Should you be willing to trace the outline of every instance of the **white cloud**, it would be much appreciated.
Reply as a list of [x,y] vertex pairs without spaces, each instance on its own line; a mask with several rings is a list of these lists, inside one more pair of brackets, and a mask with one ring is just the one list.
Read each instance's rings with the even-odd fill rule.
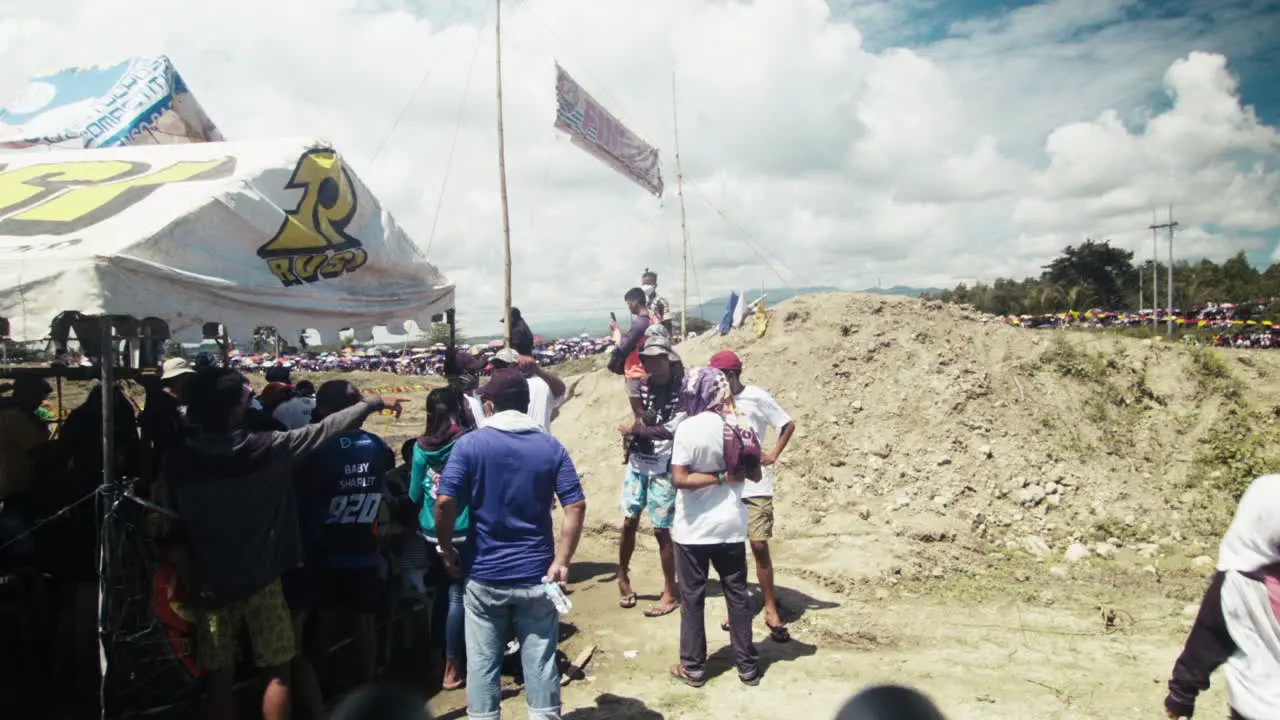
[[[1151,208],[1173,202],[1185,230],[1179,253],[1227,256],[1240,249],[1265,249],[1259,234],[1280,229],[1280,148],[1275,131],[1241,107],[1227,59],[1194,48],[1256,49],[1237,5],[1212,26],[1195,16],[1107,25],[1133,10],[1127,0],[1060,0],[986,19],[955,22],[948,38],[910,49],[885,47],[885,38],[909,36],[902,4],[809,0],[654,0],[643,4],[571,0],[508,1],[503,23],[507,145],[516,302],[530,319],[570,314],[605,317],[646,265],[659,270],[666,295],[680,299],[680,228],[672,151],[672,73],[677,71],[681,142],[697,287],[705,300],[735,286],[823,284],[944,284],[956,279],[1035,272],[1064,245],[1097,235],[1146,252]],[[458,285],[462,323],[473,332],[498,330],[502,273],[493,86],[493,3],[434,0],[281,0],[208,5],[174,0],[136,12],[86,0],[0,1],[0,95],[9,96],[27,76],[71,66],[167,52],[228,138],[325,135],[347,154],[354,168]],[[662,148],[668,197],[660,202],[567,142],[553,127],[555,59],[636,132]]]

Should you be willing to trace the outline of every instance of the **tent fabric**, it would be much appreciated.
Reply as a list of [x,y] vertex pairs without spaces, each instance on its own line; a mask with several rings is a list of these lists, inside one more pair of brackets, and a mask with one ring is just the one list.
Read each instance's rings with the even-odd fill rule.
[[454,290],[329,144],[319,139],[230,143],[222,142],[0,155],[0,317],[9,319],[13,340],[34,341],[47,336],[51,321],[62,311],[161,318],[167,322],[174,339],[199,341],[204,322],[223,323],[234,337],[246,337],[258,326],[275,326],[285,338],[313,328],[328,342],[348,327],[365,339],[378,324],[396,333],[406,320],[427,328],[433,317],[453,307]]
[[108,67],[69,68],[53,74],[32,79],[4,106],[0,106],[0,149],[55,146],[100,148],[142,144],[176,144],[224,140],[221,133],[205,113],[167,56],[136,58]]

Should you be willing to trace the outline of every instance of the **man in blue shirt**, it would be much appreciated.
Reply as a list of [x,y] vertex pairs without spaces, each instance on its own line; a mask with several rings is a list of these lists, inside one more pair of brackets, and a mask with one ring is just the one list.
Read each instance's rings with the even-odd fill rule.
[[[440,553],[449,572],[468,575],[465,589],[468,717],[474,720],[495,720],[500,717],[500,667],[512,626],[520,646],[530,720],[560,720],[560,684],[556,659],[559,613],[542,586],[545,579],[563,586],[568,580],[568,567],[580,539],[586,506],[579,478],[565,448],[526,414],[530,398],[528,382],[517,368],[498,370],[480,391],[486,425],[457,440],[437,490],[436,521]],[[452,531],[460,503],[470,508],[472,527],[462,558],[452,543]],[[554,537],[552,508],[557,498],[566,513],[558,543]]]

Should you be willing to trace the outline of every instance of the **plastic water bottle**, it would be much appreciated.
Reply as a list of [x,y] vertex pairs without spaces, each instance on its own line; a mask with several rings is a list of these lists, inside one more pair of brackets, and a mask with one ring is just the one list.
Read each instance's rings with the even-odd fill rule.
[[552,581],[547,576],[542,579],[542,587],[543,591],[555,606],[560,615],[567,615],[572,609],[572,603],[567,597],[558,583]]

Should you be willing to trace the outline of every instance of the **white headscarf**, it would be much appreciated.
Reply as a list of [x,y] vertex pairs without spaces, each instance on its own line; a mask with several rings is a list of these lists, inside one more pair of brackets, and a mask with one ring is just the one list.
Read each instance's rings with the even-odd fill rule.
[[1280,562],[1280,475],[1266,475],[1255,479],[1240,499],[1234,518],[1221,543],[1217,567],[1218,571],[1233,571],[1243,573],[1251,573]]
[[1280,475],[1267,475],[1255,479],[1241,498],[1232,523],[1223,539],[1219,553],[1218,570],[1224,573],[1220,597],[1226,627],[1237,648],[1224,667],[1232,709],[1246,717],[1255,718],[1276,717],[1274,713],[1280,703],[1280,633],[1280,621],[1272,605],[1265,583],[1247,575],[1280,562]]

